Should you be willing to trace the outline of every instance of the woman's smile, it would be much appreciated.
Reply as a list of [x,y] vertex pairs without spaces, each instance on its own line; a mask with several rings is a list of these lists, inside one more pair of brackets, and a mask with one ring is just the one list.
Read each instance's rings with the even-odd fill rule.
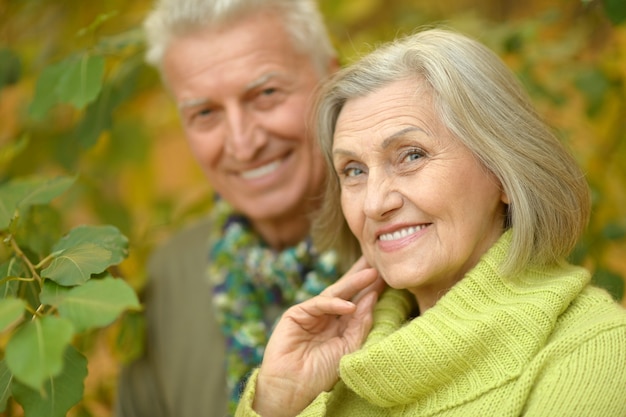
[[426,227],[426,225],[421,225],[419,226],[412,226],[404,228],[394,232],[381,234],[378,239],[382,241],[393,241],[405,238],[410,235],[414,234]]
[[333,163],[340,180],[342,210],[352,232],[359,241],[363,254],[369,263],[378,270],[391,287],[409,289],[416,295],[417,301],[434,299],[434,295],[452,286],[466,274],[503,232],[506,204],[500,183],[446,127],[435,112],[430,90],[426,83],[412,78],[394,82],[368,95],[352,99],[345,104],[337,121],[333,145]]

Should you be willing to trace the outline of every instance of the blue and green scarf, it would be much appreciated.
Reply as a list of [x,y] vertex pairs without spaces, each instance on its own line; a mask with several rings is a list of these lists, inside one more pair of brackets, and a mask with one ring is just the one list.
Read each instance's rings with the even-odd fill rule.
[[216,237],[212,235],[208,273],[213,287],[213,299],[219,323],[227,341],[226,360],[227,387],[230,393],[229,411],[232,415],[251,371],[261,363],[265,347],[277,319],[288,307],[318,294],[337,279],[336,258],[334,252],[318,254],[308,238],[296,245],[279,252],[270,248],[252,228],[248,220],[235,212],[224,200],[218,200],[214,209]]

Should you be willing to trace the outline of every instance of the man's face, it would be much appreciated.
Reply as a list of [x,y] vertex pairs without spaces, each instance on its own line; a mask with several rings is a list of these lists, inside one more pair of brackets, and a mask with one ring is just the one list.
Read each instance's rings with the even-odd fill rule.
[[323,181],[323,159],[310,135],[307,120],[314,90],[320,79],[310,59],[295,50],[277,17],[268,15],[256,16],[217,30],[202,31],[172,40],[163,59],[163,70],[165,81],[177,103],[191,149],[215,191],[246,215],[255,223],[288,221],[306,212],[311,199],[319,194]]

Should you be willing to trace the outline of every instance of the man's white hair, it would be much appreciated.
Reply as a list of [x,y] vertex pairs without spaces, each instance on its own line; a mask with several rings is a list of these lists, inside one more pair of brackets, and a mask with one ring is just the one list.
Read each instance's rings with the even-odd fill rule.
[[336,55],[321,14],[314,0],[157,0],[155,7],[148,15],[144,23],[147,46],[146,61],[161,70],[163,57],[168,46],[173,38],[203,30],[220,27],[231,24],[240,19],[264,12],[279,14],[287,33],[291,36],[295,49],[310,56],[317,70],[324,74],[327,68],[328,61]]

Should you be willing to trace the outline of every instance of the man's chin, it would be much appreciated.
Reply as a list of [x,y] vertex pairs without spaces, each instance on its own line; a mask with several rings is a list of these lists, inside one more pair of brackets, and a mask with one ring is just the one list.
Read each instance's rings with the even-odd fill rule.
[[263,222],[288,221],[291,216],[295,216],[299,210],[295,210],[298,205],[291,196],[277,196],[271,198],[265,197],[234,204],[234,207],[253,222]]

